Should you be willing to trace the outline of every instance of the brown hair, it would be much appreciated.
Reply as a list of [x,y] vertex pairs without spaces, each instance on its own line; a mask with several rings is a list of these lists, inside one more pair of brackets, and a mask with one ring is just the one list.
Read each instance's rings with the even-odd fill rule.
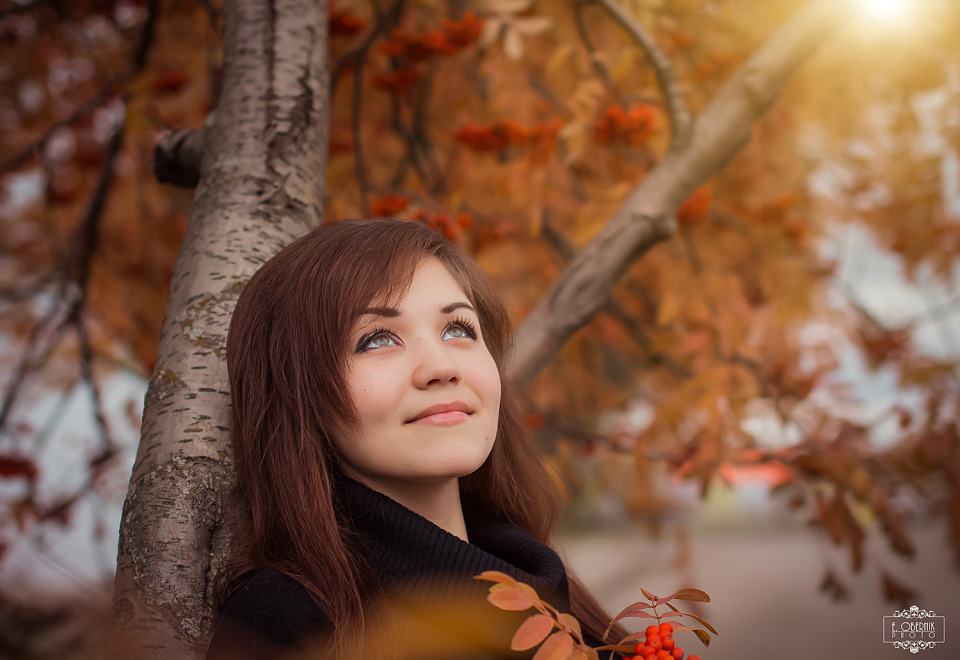
[[[416,222],[392,219],[345,220],[317,228],[284,248],[252,277],[239,298],[228,333],[227,358],[233,408],[232,441],[238,476],[238,492],[249,507],[248,528],[238,535],[237,570],[269,567],[296,578],[314,595],[332,621],[340,642],[348,630],[363,629],[364,602],[378,587],[357,553],[350,550],[350,532],[336,516],[330,472],[337,467],[337,455],[332,439],[333,429],[355,424],[358,417],[345,386],[349,332],[364,308],[375,300],[397,301],[406,293],[418,264],[425,258],[435,257],[447,268],[477,310],[485,342],[501,373],[510,335],[510,321],[494,287],[476,263],[438,233]],[[520,405],[505,381],[502,386],[497,437],[490,455],[478,471],[460,480],[462,490],[493,512],[520,526],[541,542],[549,543],[559,515],[559,496],[523,428]],[[571,610],[597,639],[605,625],[603,610],[571,575]]]

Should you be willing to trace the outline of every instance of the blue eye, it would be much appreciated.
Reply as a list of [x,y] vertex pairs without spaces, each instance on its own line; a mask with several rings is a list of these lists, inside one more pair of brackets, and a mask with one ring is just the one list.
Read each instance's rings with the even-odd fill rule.
[[444,330],[442,338],[459,339],[461,338],[475,340],[478,336],[474,325],[469,321],[463,318],[459,318],[447,326]]
[[398,345],[398,343],[391,333],[383,329],[378,329],[370,333],[363,336],[358,343],[356,350],[357,354],[372,349],[385,348]]

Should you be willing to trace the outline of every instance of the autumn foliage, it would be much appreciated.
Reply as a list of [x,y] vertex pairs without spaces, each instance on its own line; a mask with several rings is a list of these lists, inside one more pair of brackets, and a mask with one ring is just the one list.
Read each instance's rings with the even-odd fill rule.
[[[778,501],[848,553],[851,572],[869,565],[868,535],[879,535],[897,555],[914,553],[904,492],[947,521],[949,544],[960,566],[960,442],[956,351],[950,324],[959,233],[956,207],[947,201],[941,157],[959,135],[949,112],[960,100],[943,63],[956,61],[960,16],[951,8],[914,26],[919,41],[873,40],[859,32],[839,41],[802,72],[753,130],[753,139],[711,180],[690,182],[691,196],[674,200],[677,234],[626,269],[606,306],[579,331],[527,392],[534,436],[570,502],[598,492],[614,494],[627,512],[657,527],[672,496],[653,475],[694,483],[705,496],[741,469],[772,465]],[[98,390],[111,374],[126,370],[150,378],[175,256],[187,231],[192,191],[159,184],[152,173],[154,146],[178,128],[200,128],[218,101],[222,40],[221,3],[110,1],[94,3],[7,3],[0,19],[0,216],[2,333],[5,339],[0,480],[5,481],[2,542],[13,543],[102,486],[119,450]],[[373,3],[335,0],[330,9],[330,65],[333,81],[325,218],[394,215],[429,224],[474,255],[497,283],[516,322],[521,322],[570,261],[670,155],[672,121],[649,57],[599,3],[493,0],[482,2]],[[748,56],[765,43],[793,5],[725,0],[709,13],[683,3],[620,3],[663,49],[695,118]],[[46,483],[39,453],[46,431],[26,414],[42,394],[84,388],[98,424],[89,431],[74,491]],[[844,255],[882,252],[912,285],[925,278],[947,293],[940,304],[917,295],[909,313],[894,314],[878,300],[862,300],[843,265]],[[898,395],[872,416],[843,363],[895,380]],[[936,88],[945,95],[941,110],[920,117],[913,96]],[[843,573],[824,569],[823,590],[837,599],[849,595]],[[881,569],[883,593],[903,602],[910,590]],[[868,79],[881,97],[849,81]],[[945,350],[930,350],[932,334],[940,334]]]
[[[692,631],[704,646],[708,646],[711,638],[707,630],[662,620],[671,617],[690,617],[716,635],[716,630],[700,616],[680,611],[671,601],[710,602],[709,596],[701,590],[690,588],[682,589],[667,597],[660,598],[642,588],[643,595],[650,601],[641,601],[624,608],[610,623],[603,635],[604,641],[616,623],[625,619],[656,620],[658,625],[648,626],[644,632],[628,634],[616,643],[597,646],[585,635],[580,622],[569,613],[560,612],[548,602],[540,598],[532,587],[498,571],[487,571],[474,578],[495,583],[489,589],[488,601],[496,607],[508,611],[524,611],[535,609],[535,613],[526,618],[513,636],[510,648],[515,651],[526,651],[537,648],[532,660],[599,660],[601,652],[608,651],[611,657],[616,652],[641,660],[682,660],[684,656],[682,648],[676,647],[672,632]],[[700,660],[698,655],[690,655],[687,660]],[[668,612],[658,612],[658,608],[666,608]]]

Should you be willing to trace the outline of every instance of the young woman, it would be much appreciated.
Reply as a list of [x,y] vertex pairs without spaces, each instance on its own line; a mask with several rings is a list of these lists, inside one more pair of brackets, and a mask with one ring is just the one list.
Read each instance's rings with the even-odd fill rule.
[[233,405],[232,434],[239,495],[250,514],[237,538],[235,585],[223,605],[207,658],[272,658],[285,651],[311,649],[333,657],[358,657],[357,644],[401,657],[525,657],[509,651],[509,639],[527,613],[503,613],[485,601],[489,584],[472,579],[485,570],[502,571],[529,585],[556,608],[578,617],[590,639],[598,640],[608,617],[549,546],[560,506],[558,495],[522,428],[520,407],[502,376],[510,322],[491,282],[473,261],[438,233],[410,220],[378,219],[337,222],[314,230],[282,250],[253,276],[239,299],[229,330],[227,358]]

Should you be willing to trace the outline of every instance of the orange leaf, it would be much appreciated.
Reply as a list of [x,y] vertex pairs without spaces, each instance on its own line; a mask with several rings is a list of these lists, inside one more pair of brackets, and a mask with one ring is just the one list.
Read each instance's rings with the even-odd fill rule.
[[580,623],[572,614],[562,613],[559,616],[566,625],[572,630],[576,637],[582,640],[582,632]]
[[543,614],[535,614],[526,619],[518,629],[511,642],[511,649],[515,651],[525,651],[543,642],[553,629],[554,625],[554,619],[550,616]]
[[522,611],[530,608],[534,606],[534,601],[525,593],[519,589],[503,585],[496,585],[504,588],[493,587],[488,596],[488,601],[500,609],[511,611]]
[[474,577],[474,579],[494,582],[498,584],[506,584],[515,588],[518,586],[519,582],[507,574],[497,571],[484,571],[484,572]]
[[710,602],[710,596],[701,590],[693,588],[684,588],[666,598],[656,601],[657,605],[665,604],[673,599],[700,602]]
[[714,634],[718,634],[715,628],[704,619],[697,615],[691,613],[683,612],[677,612],[679,614],[690,617],[696,620],[703,625],[708,629]]
[[567,633],[563,631],[557,631],[546,640],[534,655],[533,660],[568,660],[572,653],[574,645],[572,637]]
[[[643,618],[656,619],[657,617],[651,614],[644,612],[643,610],[653,607],[652,604],[645,602],[638,602],[624,608],[617,616],[613,618],[601,638],[605,639],[609,633],[610,630],[616,622],[624,618]],[[641,589],[646,597],[651,597],[651,594]]]
[[[578,646],[574,648],[571,657],[570,655],[570,660],[588,660],[591,656],[587,654],[589,652],[582,647]],[[595,651],[593,657],[597,657],[596,653]]]

